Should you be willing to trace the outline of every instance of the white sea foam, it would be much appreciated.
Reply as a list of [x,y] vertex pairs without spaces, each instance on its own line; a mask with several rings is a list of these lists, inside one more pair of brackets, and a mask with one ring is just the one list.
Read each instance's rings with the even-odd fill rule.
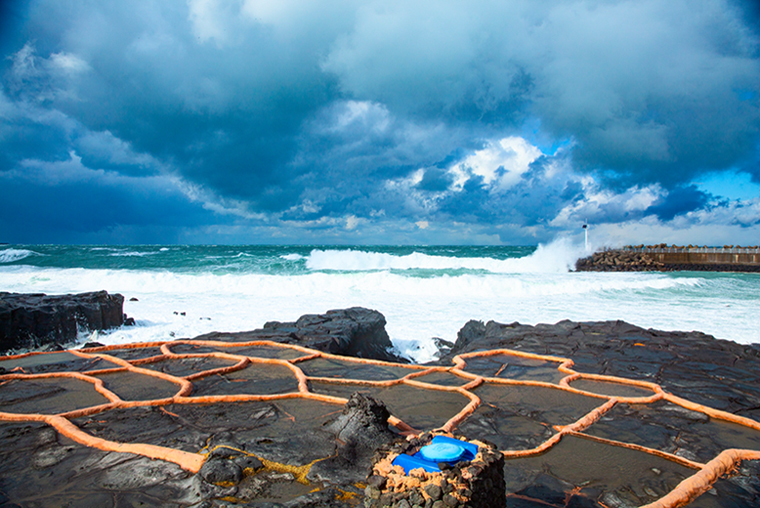
[[166,271],[40,268],[24,265],[0,266],[0,288],[5,291],[59,293],[74,293],[103,289],[126,296],[125,313],[137,319],[137,325],[99,336],[100,343],[119,343],[189,337],[213,331],[240,331],[258,328],[270,320],[291,321],[306,313],[321,313],[334,308],[362,306],[379,310],[386,316],[388,331],[398,349],[419,361],[430,360],[435,350],[431,338],[438,337],[454,341],[458,330],[470,319],[532,324],[570,319],[580,321],[622,319],[641,326],[672,330],[700,330],[718,337],[744,342],[760,342],[752,310],[756,304],[754,285],[731,278],[716,278],[650,273],[469,273],[428,277],[418,277],[390,271],[314,272],[297,275],[274,275],[255,273],[182,273]]
[[[98,335],[98,341],[108,344],[192,337],[213,331],[231,332],[254,329],[271,320],[290,321],[308,313],[322,313],[330,309],[360,306],[376,309],[386,315],[388,332],[398,349],[418,361],[430,360],[435,351],[432,336],[454,341],[458,330],[470,319],[526,323],[552,323],[565,319],[584,321],[621,319],[640,326],[671,330],[698,330],[742,343],[760,342],[760,336],[754,318],[759,297],[756,289],[760,277],[750,274],[568,273],[581,249],[567,242],[554,242],[523,258],[501,259],[422,254],[396,255],[363,250],[315,250],[306,257],[290,253],[278,256],[287,261],[306,260],[310,271],[295,273],[291,269],[263,273],[258,267],[269,264],[272,257],[261,257],[261,265],[254,259],[250,267],[234,272],[217,270],[218,264],[212,262],[193,270],[51,268],[17,264],[0,265],[0,291],[60,293],[76,293],[103,289],[126,296],[125,312],[136,319],[137,325]],[[2,262],[36,254],[31,251],[8,249],[0,252]],[[232,249],[225,258],[255,256]],[[141,248],[121,248],[120,253],[139,252]]]
[[559,240],[547,245],[540,245],[533,254],[520,258],[497,259],[485,257],[456,257],[433,255],[416,252],[406,255],[398,255],[368,251],[354,250],[313,250],[307,258],[306,265],[310,270],[333,271],[362,271],[428,269],[433,270],[457,270],[462,269],[484,271],[494,273],[566,273],[581,255],[581,249],[566,240]]
[[120,251],[109,254],[109,256],[118,257],[142,257],[155,255],[160,253],[157,251]]
[[22,260],[30,256],[41,255],[36,252],[24,249],[16,249],[11,248],[0,251],[0,263],[10,263]]

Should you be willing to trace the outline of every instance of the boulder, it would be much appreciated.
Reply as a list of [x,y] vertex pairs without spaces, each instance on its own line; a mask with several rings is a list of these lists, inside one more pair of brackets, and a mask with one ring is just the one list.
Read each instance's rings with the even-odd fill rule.
[[386,320],[379,311],[358,307],[348,309],[332,310],[320,315],[312,314],[303,316],[294,322],[267,322],[263,328],[251,331],[232,333],[215,332],[197,337],[194,340],[218,340],[240,342],[259,340],[269,340],[283,343],[296,344],[332,354],[396,362],[409,363],[407,360],[394,353],[392,343],[385,329]]
[[0,352],[25,348],[37,348],[50,345],[59,345],[75,341],[79,332],[88,332],[108,329],[120,326],[124,323],[123,305],[124,297],[119,294],[109,294],[105,291],[68,295],[25,294],[0,292]]

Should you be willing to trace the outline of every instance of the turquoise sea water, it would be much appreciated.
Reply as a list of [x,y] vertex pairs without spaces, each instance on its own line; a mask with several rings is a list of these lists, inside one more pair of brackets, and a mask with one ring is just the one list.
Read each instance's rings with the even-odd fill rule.
[[549,245],[521,247],[423,246],[343,247],[321,246],[102,246],[0,245],[0,291],[22,292],[71,293],[103,289],[126,296],[125,310],[139,325],[99,335],[99,342],[116,343],[189,337],[212,331],[237,331],[257,328],[271,320],[293,320],[301,315],[357,305],[377,309],[387,317],[389,334],[400,351],[422,362],[434,354],[432,336],[454,341],[458,330],[470,319],[528,323],[553,323],[562,319],[585,320],[622,319],[641,326],[670,330],[698,330],[742,343],[760,342],[755,318],[760,302],[760,275],[694,272],[662,273],[571,273],[575,260],[584,254],[581,247],[560,241]]

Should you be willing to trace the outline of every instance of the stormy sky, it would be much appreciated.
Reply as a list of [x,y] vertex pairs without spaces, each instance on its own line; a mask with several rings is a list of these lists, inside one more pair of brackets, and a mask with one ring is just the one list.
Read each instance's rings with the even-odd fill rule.
[[410,0],[12,0],[0,2],[0,243],[143,243],[532,244],[578,233],[587,220],[598,239],[613,243],[759,244],[760,240],[760,10],[753,0],[484,0],[479,2]]

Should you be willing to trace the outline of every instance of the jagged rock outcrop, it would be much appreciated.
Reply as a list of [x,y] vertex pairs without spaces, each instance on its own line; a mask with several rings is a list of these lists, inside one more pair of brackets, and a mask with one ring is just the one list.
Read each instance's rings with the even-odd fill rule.
[[388,427],[388,420],[390,413],[383,403],[368,395],[363,395],[357,392],[350,397],[341,414],[336,420],[326,426],[326,430],[334,433],[337,446],[335,456],[320,462],[313,467],[309,475],[310,480],[351,483],[361,482],[365,479],[367,466],[376,449],[391,442],[397,437]]
[[263,328],[251,331],[232,333],[215,332],[197,337],[198,340],[220,340],[241,342],[259,340],[270,340],[283,343],[296,344],[332,354],[397,362],[408,363],[408,361],[394,353],[392,343],[385,329],[386,319],[379,311],[358,307],[348,309],[332,310],[320,315],[312,314],[302,316],[296,322],[267,322]]
[[25,294],[1,292],[0,297],[0,352],[29,348],[37,348],[49,345],[60,345],[75,341],[80,331],[103,330],[120,326],[124,323],[123,305],[124,297],[119,294],[109,294],[105,291],[68,295]]

